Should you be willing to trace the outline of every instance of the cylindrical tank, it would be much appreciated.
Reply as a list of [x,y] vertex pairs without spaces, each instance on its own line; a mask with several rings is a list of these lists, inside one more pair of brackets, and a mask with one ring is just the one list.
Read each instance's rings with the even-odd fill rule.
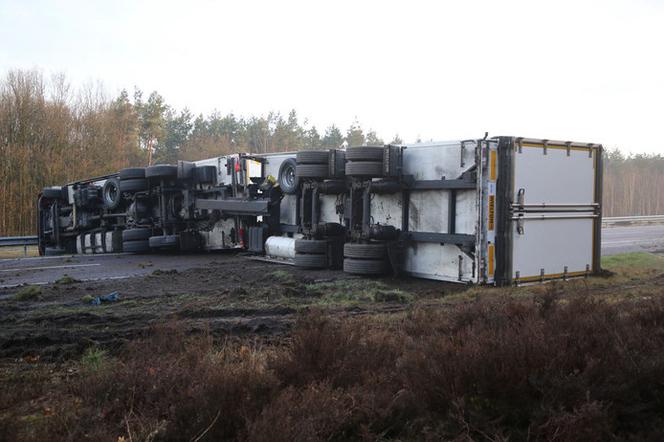
[[273,257],[295,259],[295,238],[292,238],[280,236],[269,236],[265,243],[265,247],[266,255]]

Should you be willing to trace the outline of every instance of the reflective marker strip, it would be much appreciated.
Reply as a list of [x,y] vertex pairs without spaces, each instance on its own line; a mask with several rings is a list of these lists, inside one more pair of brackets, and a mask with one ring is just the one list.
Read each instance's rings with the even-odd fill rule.
[[492,231],[494,230],[495,218],[495,195],[489,195],[488,198],[488,230]]
[[515,282],[536,282],[542,280],[557,279],[561,279],[566,277],[571,278],[571,277],[588,276],[592,275],[588,272],[584,271],[580,271],[576,272],[560,273],[539,275],[515,278],[512,280]]
[[495,182],[496,178],[496,169],[497,153],[495,150],[491,150],[490,153],[490,180]]
[[490,243],[489,242],[488,249],[488,276],[490,277],[494,276],[494,245]]

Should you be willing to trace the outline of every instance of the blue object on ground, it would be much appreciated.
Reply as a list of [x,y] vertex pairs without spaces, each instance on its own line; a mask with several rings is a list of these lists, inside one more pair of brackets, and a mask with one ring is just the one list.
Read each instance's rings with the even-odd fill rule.
[[90,304],[95,305],[101,305],[102,303],[109,302],[115,302],[119,300],[119,292],[118,294],[117,290],[106,295],[96,297],[90,301]]

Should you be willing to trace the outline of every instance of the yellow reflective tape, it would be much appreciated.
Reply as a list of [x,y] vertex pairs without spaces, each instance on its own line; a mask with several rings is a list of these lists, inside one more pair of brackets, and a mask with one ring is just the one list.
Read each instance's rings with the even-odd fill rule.
[[494,230],[495,212],[495,195],[489,195],[488,198],[488,230],[492,231]]
[[490,180],[495,182],[496,178],[496,167],[497,153],[495,150],[491,150],[490,153]]
[[542,280],[557,279],[577,277],[581,276],[592,275],[592,273],[583,271],[576,272],[560,273],[551,274],[539,275],[523,277],[518,278],[514,278],[514,282],[536,282]]

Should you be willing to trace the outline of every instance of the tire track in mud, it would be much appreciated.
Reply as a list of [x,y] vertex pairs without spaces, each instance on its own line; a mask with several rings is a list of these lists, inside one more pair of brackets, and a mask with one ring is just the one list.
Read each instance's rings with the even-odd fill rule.
[[[315,306],[317,300],[322,294],[308,288],[312,285],[353,280],[360,284],[364,281],[334,270],[302,271],[296,268],[234,257],[218,258],[206,263],[205,267],[188,269],[183,271],[152,269],[152,274],[119,280],[77,282],[69,285],[50,284],[41,286],[38,298],[22,302],[14,298],[21,287],[0,290],[0,358],[16,358],[26,356],[38,356],[46,360],[60,360],[78,356],[89,347],[97,346],[111,350],[120,350],[127,341],[146,336],[154,326],[173,323],[190,333],[209,333],[215,340],[228,338],[278,340],[288,335],[301,311]],[[324,306],[326,313],[342,317],[399,312],[408,307],[396,304],[368,305],[360,306]],[[387,285],[422,292],[439,290],[440,284],[418,281],[385,279]],[[120,293],[120,302],[95,306],[82,302],[86,297],[103,295],[115,291]],[[149,261],[141,264],[150,267]]]

